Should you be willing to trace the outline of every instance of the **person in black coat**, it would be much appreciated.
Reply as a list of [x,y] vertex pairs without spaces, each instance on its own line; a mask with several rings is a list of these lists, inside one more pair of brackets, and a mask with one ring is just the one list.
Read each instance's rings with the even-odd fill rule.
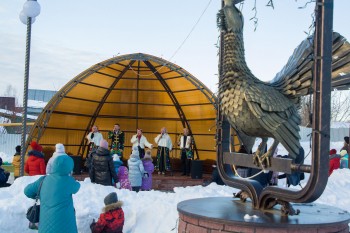
[[8,171],[6,171],[1,167],[3,162],[1,156],[0,158],[0,187],[7,187],[11,185],[12,184],[8,184],[7,182],[9,178],[10,174]]
[[113,186],[113,179],[115,184],[118,182],[118,177],[115,170],[112,156],[110,155],[110,151],[108,148],[108,142],[105,140],[101,140],[100,146],[95,152],[91,154],[92,158],[90,166],[89,175],[92,183],[95,183],[108,186]]

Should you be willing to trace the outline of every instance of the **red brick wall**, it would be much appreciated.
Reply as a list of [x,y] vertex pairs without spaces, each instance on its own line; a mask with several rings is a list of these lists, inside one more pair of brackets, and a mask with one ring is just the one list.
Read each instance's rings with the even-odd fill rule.
[[263,228],[262,227],[248,226],[233,225],[222,222],[209,221],[209,220],[202,218],[192,217],[179,213],[179,218],[178,233],[239,233],[301,233],[328,233],[332,232],[345,233],[349,233],[349,229],[348,224],[344,224],[340,225],[334,224],[334,226],[324,227],[302,227],[299,225],[289,226],[289,228],[282,226],[279,228],[272,228],[267,226]]

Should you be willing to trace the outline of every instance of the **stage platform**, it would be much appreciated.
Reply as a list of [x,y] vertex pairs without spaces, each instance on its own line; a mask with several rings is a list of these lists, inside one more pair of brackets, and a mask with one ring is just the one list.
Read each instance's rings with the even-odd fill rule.
[[[170,171],[164,175],[158,175],[155,171],[153,174],[152,180],[153,180],[152,184],[152,188],[155,190],[166,191],[173,191],[174,186],[175,187],[183,187],[201,185],[203,184],[203,182],[208,180],[211,178],[211,174],[203,174],[203,177],[200,179],[193,179],[189,176],[181,176],[181,172],[175,172],[171,175]],[[79,175],[73,175],[76,180],[81,181],[88,177],[88,173],[83,173]]]

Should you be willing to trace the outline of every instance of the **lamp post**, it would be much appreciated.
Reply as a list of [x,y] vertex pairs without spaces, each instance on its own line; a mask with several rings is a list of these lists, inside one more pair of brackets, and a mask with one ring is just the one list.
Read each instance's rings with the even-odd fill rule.
[[35,0],[27,0],[24,4],[21,12],[19,16],[22,23],[27,25],[26,44],[25,66],[24,83],[23,103],[22,120],[21,149],[20,172],[20,176],[24,176],[24,162],[26,150],[26,138],[27,110],[28,88],[29,75],[30,53],[31,29],[31,24],[35,22],[35,17],[40,14],[40,7],[39,3]]

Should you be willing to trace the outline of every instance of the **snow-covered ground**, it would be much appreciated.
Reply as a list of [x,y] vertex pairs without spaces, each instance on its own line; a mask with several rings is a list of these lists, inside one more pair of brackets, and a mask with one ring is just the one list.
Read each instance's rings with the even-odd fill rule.
[[[199,186],[174,188],[174,193],[169,193],[157,191],[141,192],[138,193],[126,190],[118,190],[112,187],[107,187],[91,183],[89,179],[81,182],[81,187],[78,193],[73,196],[79,233],[91,232],[89,226],[93,218],[97,219],[103,206],[103,198],[112,191],[116,191],[120,200],[124,202],[123,209],[125,213],[125,218],[124,233],[168,233],[177,232],[177,220],[178,218],[177,205],[180,201],[196,198],[222,196],[232,197],[233,193],[238,191],[234,188],[212,184],[206,187]],[[28,229],[28,222],[25,216],[26,210],[33,204],[33,200],[26,198],[23,192],[24,187],[28,184],[35,181],[39,176],[34,177],[24,177],[17,179],[9,188],[0,188],[0,232],[7,232],[11,233],[20,232],[34,232]],[[325,190],[321,196],[316,202],[340,208],[350,212],[350,169],[338,169],[333,172],[329,179]],[[342,142],[331,143],[331,148],[336,148],[338,151],[342,146]],[[309,151],[309,143],[305,141],[302,145],[305,151],[306,156]],[[284,148],[280,147],[278,154],[287,154]],[[306,163],[311,163],[311,154],[306,159]],[[302,182],[302,187],[306,184],[308,175]],[[284,186],[286,182],[283,181],[278,184]],[[255,147],[260,142],[257,141]]]
[[28,107],[35,108],[44,108],[47,104],[47,102],[35,100],[28,100]]
[[[206,187],[198,186],[182,188],[175,188],[173,193],[167,193],[158,191],[140,192],[138,193],[126,190],[118,190],[112,187],[107,187],[91,183],[87,178],[81,185],[79,192],[73,196],[78,228],[79,232],[83,233],[90,232],[89,226],[93,218],[97,219],[103,206],[103,198],[110,192],[116,191],[120,200],[124,202],[123,208],[125,215],[124,233],[166,233],[177,232],[176,229],[172,231],[177,225],[178,214],[177,209],[177,204],[183,200],[206,197],[225,196],[231,197],[233,192],[237,192],[236,189],[225,186],[219,186],[215,184],[211,184]],[[0,232],[29,232],[34,232],[27,227],[28,223],[25,215],[27,208],[33,204],[33,200],[26,198],[23,192],[24,187],[28,184],[38,179],[38,175],[34,177],[25,177],[17,179],[11,187],[0,189]],[[349,196],[350,184],[350,169],[339,169],[334,171],[328,182],[327,186],[323,194],[316,202],[344,209],[350,212],[350,200]]]

